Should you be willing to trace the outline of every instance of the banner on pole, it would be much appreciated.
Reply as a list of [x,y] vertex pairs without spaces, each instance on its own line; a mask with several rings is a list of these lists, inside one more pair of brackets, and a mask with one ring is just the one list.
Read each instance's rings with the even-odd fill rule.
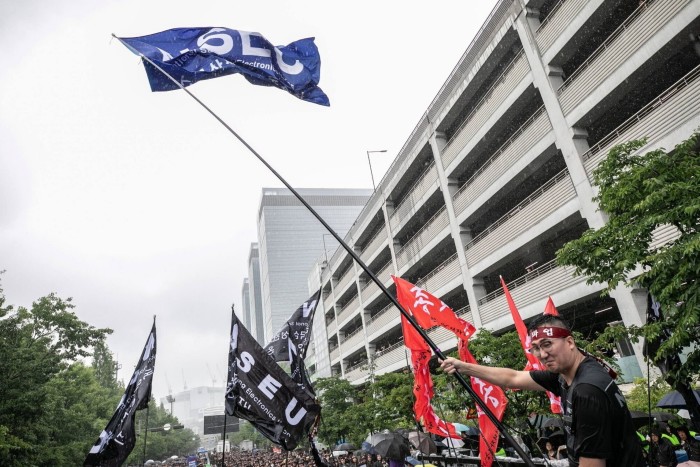
[[[274,46],[259,33],[243,31],[219,27],[195,27],[191,28],[176,28],[140,37],[119,38],[131,50],[146,57],[171,76],[184,87],[199,81],[232,74],[242,74],[251,84],[278,87],[303,100],[326,106],[330,105],[328,98],[319,87],[321,59],[313,38],[306,38],[291,43],[286,46]],[[143,61],[152,91],[167,91],[180,88],[149,62]]]
[[302,390],[307,390],[313,394],[314,392],[309,380],[304,361],[309,343],[312,335],[312,325],[315,310],[319,301],[321,289],[304,302],[292,315],[282,328],[273,337],[265,347],[265,351],[275,362],[287,362],[290,366],[290,377],[298,384]]
[[257,430],[271,441],[282,446],[285,450],[293,450],[314,424],[320,412],[320,408],[310,391],[302,389],[263,349],[253,338],[233,312],[229,356],[229,369],[225,401],[226,405],[226,413],[249,421]]
[[84,462],[83,466],[119,467],[127,458],[133,449],[136,441],[134,422],[136,410],[147,408],[151,397],[151,390],[156,354],[156,329],[155,319],[138,363],[113,416],[89,452]]

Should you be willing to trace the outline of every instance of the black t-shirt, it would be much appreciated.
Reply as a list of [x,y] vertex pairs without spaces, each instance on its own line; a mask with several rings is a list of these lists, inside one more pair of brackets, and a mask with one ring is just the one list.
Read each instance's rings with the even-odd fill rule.
[[[567,410],[566,393],[569,388],[557,374],[546,371],[531,371],[530,375],[536,383],[562,398],[562,407],[566,413],[571,413],[571,437],[568,441],[570,464],[577,467],[579,457],[606,459],[607,467],[632,467],[644,465],[641,447],[631,424],[631,418],[626,405],[619,405],[624,400],[611,379],[599,364],[591,358],[585,358],[577,370],[571,396],[571,409]],[[615,395],[606,394],[605,388]],[[607,380],[609,384],[601,384]]]

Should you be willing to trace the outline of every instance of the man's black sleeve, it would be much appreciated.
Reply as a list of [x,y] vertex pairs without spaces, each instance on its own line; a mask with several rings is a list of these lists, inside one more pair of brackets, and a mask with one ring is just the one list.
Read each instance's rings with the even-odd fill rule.
[[534,370],[530,371],[530,375],[533,380],[534,381],[548,391],[549,391],[558,396],[561,396],[560,392],[561,388],[558,375],[554,373],[547,371],[540,371]]

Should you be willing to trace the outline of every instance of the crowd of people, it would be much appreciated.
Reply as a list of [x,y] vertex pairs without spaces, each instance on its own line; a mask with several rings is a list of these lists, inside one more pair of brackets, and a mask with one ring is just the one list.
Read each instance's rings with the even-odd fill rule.
[[[317,467],[311,454],[307,451],[276,452],[259,450],[253,451],[236,451],[229,452],[224,455],[225,467]],[[351,453],[334,456],[329,450],[320,450],[319,455],[322,462],[330,467],[389,467],[389,462],[380,456],[367,454],[355,455]],[[219,454],[218,459],[212,459],[212,466],[221,467],[221,458]]]

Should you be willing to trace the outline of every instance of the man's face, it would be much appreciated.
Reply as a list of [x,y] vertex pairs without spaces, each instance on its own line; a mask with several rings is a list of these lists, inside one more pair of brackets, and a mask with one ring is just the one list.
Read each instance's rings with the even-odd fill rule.
[[532,341],[530,352],[540,360],[546,370],[557,373],[561,373],[567,370],[571,366],[573,362],[572,358],[575,345],[571,337],[555,338],[546,337]]
[[681,441],[686,441],[688,439],[685,432],[683,431],[678,431],[678,436],[680,437]]

